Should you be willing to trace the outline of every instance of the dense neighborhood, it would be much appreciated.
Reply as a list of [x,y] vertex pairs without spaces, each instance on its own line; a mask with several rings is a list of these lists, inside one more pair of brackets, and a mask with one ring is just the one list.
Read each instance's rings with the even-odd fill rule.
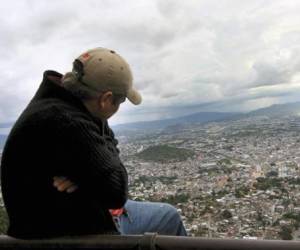
[[[204,124],[188,124],[179,127],[173,126],[160,130],[146,131],[135,136],[118,135],[121,157],[128,170],[130,179],[130,198],[136,200],[166,202],[173,204],[181,214],[189,235],[213,238],[279,239],[294,240],[299,240],[300,234],[300,191],[300,118],[293,116],[286,118],[270,118],[258,116],[231,121],[212,122]],[[7,222],[5,211],[1,201],[0,230],[4,234]]]
[[[123,158],[129,172],[132,198],[138,200],[166,201],[175,205],[182,215],[190,235],[219,238],[281,239],[297,239],[300,234],[297,230],[300,222],[300,151],[300,119],[296,117],[280,119],[270,119],[263,117],[252,118],[225,122],[187,125],[179,130],[166,129],[162,131],[155,132],[150,136],[146,134],[133,140],[125,137],[120,137],[120,146]],[[187,150],[193,150],[195,154],[185,159],[173,161],[167,157],[165,161],[160,161],[162,145]],[[158,155],[151,161],[140,157],[141,152],[146,152],[147,148],[152,148],[151,153],[156,145]]]

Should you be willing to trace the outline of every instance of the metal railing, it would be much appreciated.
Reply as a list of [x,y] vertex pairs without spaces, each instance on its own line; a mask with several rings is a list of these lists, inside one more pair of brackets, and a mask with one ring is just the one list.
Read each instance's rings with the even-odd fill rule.
[[262,240],[244,240],[222,239],[209,239],[194,237],[187,237],[165,236],[164,236],[151,233],[143,235],[130,235],[126,236],[108,235],[96,235],[89,236],[36,240],[22,240],[4,236],[0,237],[0,250],[25,249],[94,249],[113,249],[124,250],[128,249],[145,250],[181,250],[185,249],[190,250],[194,250],[198,249],[205,250],[246,250],[250,249],[259,250],[287,250],[300,249],[300,241]]

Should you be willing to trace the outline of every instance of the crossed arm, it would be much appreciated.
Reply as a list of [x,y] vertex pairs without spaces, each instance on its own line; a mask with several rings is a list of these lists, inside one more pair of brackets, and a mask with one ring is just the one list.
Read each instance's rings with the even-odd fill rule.
[[78,158],[78,164],[74,167],[68,166],[65,170],[66,173],[70,173],[63,176],[53,176],[53,186],[60,192],[65,192],[70,193],[74,192],[79,188],[93,199],[97,200],[108,208],[119,208],[127,201],[127,173],[125,168],[119,158],[119,151],[117,147],[117,142],[112,131],[109,127],[107,123],[103,124],[104,128],[97,128],[97,125],[90,120],[81,118],[77,120],[70,125],[64,131],[64,136],[70,141],[69,154]]

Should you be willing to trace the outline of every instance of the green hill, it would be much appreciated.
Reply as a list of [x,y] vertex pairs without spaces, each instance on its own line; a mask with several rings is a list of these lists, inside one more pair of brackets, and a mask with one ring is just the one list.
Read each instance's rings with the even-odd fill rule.
[[155,146],[151,146],[148,148],[137,154],[135,155],[139,158],[146,161],[165,162],[183,161],[194,155],[194,152],[191,150],[181,148],[177,148],[172,146],[166,145],[159,145]]

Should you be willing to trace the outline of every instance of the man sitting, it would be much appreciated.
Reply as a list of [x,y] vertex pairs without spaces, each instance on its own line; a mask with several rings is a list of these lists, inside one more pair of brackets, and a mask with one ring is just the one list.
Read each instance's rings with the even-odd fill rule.
[[[133,87],[130,67],[122,57],[112,50],[101,48],[95,48],[80,55],[73,63],[73,70],[63,75],[54,71],[46,71],[42,82],[34,97],[15,123],[10,133],[3,151],[1,167],[1,181],[3,197],[10,221],[8,235],[20,238],[44,238],[75,235],[130,233],[140,233],[152,231],[164,234],[186,235],[181,219],[174,208],[165,204],[127,202],[128,190],[128,178],[126,170],[119,157],[118,142],[108,124],[107,120],[117,112],[121,103],[127,99],[136,105],[141,104],[141,96]],[[113,213],[117,211],[122,211],[117,215]],[[113,218],[117,218],[117,224]]]

